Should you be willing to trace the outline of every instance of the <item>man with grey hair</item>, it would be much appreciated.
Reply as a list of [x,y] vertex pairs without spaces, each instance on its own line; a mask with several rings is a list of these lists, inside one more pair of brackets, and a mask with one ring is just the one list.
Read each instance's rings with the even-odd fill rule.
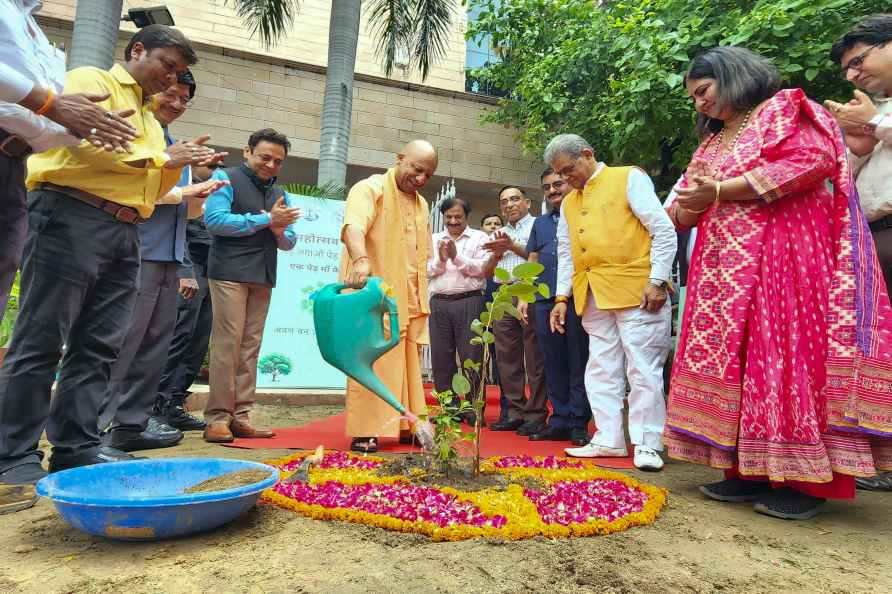
[[669,351],[671,306],[667,298],[667,285],[677,246],[675,228],[663,209],[648,175],[636,167],[609,167],[595,159],[591,145],[578,135],[565,134],[554,137],[545,150],[544,161],[574,189],[563,199],[558,228],[558,265],[555,304],[550,317],[551,332],[564,333],[568,302],[571,296],[589,339],[589,356],[585,374],[585,387],[597,429],[587,446],[564,449],[568,455],[578,457],[627,456],[623,427],[623,399],[627,372],[631,389],[629,396],[629,437],[634,446],[634,463],[638,469],[657,471],[663,467],[661,438],[665,417],[662,369]]

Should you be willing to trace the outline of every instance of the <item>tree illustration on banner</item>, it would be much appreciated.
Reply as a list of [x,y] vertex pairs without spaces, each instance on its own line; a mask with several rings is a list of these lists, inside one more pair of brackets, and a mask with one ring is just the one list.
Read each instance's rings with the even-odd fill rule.
[[274,382],[278,381],[278,377],[288,375],[292,372],[293,364],[290,358],[284,354],[276,353],[271,353],[261,358],[258,364],[258,368],[261,374],[271,375],[271,381]]

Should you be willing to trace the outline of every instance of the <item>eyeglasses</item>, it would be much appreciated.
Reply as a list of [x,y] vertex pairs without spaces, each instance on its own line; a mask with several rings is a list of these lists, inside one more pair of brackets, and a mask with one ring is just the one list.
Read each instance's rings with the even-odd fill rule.
[[526,200],[523,196],[515,195],[499,200],[500,204],[501,205],[514,204],[518,204]]
[[566,183],[562,180],[558,180],[552,183],[543,183],[542,188],[543,192],[547,192],[551,189],[560,190]]
[[870,52],[881,44],[877,44],[869,47],[853,58],[846,64],[842,66],[841,77],[847,81],[848,71],[852,69],[860,71],[867,56]]
[[183,96],[167,92],[160,94],[167,100],[173,102],[179,102],[182,106],[186,107],[190,107],[192,104],[192,100],[187,96]]
[[555,173],[563,178],[567,177],[574,170],[580,159],[580,156],[573,159],[572,163],[566,166],[555,172]]

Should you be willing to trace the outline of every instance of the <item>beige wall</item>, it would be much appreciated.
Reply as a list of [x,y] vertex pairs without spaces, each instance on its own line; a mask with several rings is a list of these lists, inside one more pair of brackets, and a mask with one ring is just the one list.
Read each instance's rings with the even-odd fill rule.
[[[383,79],[371,80],[367,76],[355,82],[350,144],[348,182],[393,164],[394,154],[407,141],[418,137],[430,140],[440,151],[440,166],[430,187],[437,188],[447,178],[455,178],[460,194],[473,199],[475,212],[493,210],[497,188],[507,184],[538,188],[540,163],[523,154],[513,141],[513,130],[479,121],[482,114],[493,106],[489,100],[462,92],[427,88]],[[289,164],[289,180],[312,183],[318,155],[324,76],[319,69],[260,53],[232,55],[231,49],[248,51],[240,46],[221,46],[199,43],[199,63],[192,68],[198,84],[196,99],[184,116],[171,127],[176,137],[193,137],[203,133],[211,133],[213,145],[231,150],[234,160],[251,132],[264,127],[274,127],[289,136],[296,164]],[[58,41],[71,42],[69,21],[73,16],[74,0],[46,0],[44,12],[63,19],[47,21],[47,32]],[[187,3],[173,0],[168,3],[175,15],[177,25],[190,35],[208,25],[201,11],[176,13],[176,8]],[[325,60],[325,34],[320,30],[316,59]],[[320,4],[315,0],[302,3],[302,12]],[[196,0],[193,4],[213,5],[209,0]],[[124,33],[119,48],[119,57],[128,34]],[[308,62],[313,56],[308,49],[302,60]]]

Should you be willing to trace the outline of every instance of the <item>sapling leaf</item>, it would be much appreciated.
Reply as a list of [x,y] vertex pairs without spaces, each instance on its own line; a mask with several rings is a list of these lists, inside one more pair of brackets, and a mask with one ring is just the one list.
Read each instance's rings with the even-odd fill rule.
[[452,389],[454,393],[463,396],[469,392],[470,392],[471,388],[470,382],[460,373],[456,373],[452,379]]
[[475,319],[471,323],[470,327],[471,331],[478,335],[480,335],[483,331],[484,327],[483,323],[479,320]]
[[540,262],[526,262],[516,266],[513,270],[512,273],[515,278],[532,279],[539,275],[545,268]]

